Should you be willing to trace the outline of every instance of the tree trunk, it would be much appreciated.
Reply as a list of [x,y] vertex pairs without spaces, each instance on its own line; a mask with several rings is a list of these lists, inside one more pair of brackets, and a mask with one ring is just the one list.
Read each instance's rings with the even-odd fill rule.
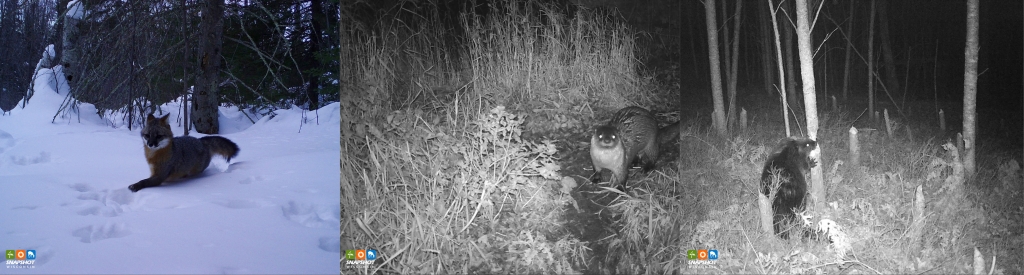
[[[793,56],[794,56],[792,39],[794,30],[788,22],[793,22],[789,20],[784,20],[782,25],[783,35],[782,47],[784,51],[784,55],[786,64],[786,87],[788,104],[790,108],[799,104],[798,100],[795,94],[796,92],[796,81],[795,77],[796,67]],[[780,3],[780,7],[786,4],[786,0]]]
[[61,60],[63,52],[63,28],[65,20],[64,15],[67,10],[67,5],[71,0],[59,0],[56,7],[57,15],[58,15],[54,33],[53,39],[51,43],[54,44],[55,56],[53,60],[56,61],[50,65],[57,65],[62,64]]
[[[190,102],[192,102],[193,89],[190,88],[191,84],[188,78],[189,74],[187,71],[188,67],[189,51],[183,51],[181,56],[180,65],[182,69],[182,90],[184,94],[182,97],[183,109],[183,120],[187,122],[191,122],[189,114]],[[187,0],[180,0],[181,18],[182,21],[180,31],[181,37],[187,37],[187,30],[189,15],[187,8]],[[192,130],[192,123],[184,123],[184,134],[189,135]]]
[[200,65],[199,63],[200,74],[197,80],[193,97],[192,112],[192,122],[197,132],[207,134],[219,134],[218,109],[218,85],[219,81],[218,76],[221,65],[221,57],[223,26],[224,0],[209,0],[205,2],[200,25],[201,36]]
[[720,17],[722,26],[717,32],[717,33],[721,35],[721,45],[719,45],[721,55],[721,59],[726,61],[722,64],[724,67],[721,73],[725,76],[724,83],[728,83],[731,76],[729,75],[731,62],[731,51],[729,51],[731,43],[730,30],[728,22],[729,17],[726,11],[728,2],[727,0],[721,0],[722,5],[720,7],[716,7]]
[[[58,30],[62,32],[61,49],[58,53],[61,57],[60,62],[64,67],[64,74],[68,81],[70,86],[74,86],[74,78],[81,70],[75,63],[80,60],[80,51],[77,45],[79,38],[79,30],[80,18],[73,18],[67,15],[72,15],[68,13],[63,18],[63,29]],[[71,8],[76,8],[80,10],[84,10],[84,2],[78,2]]]
[[[796,3],[798,31],[797,31],[799,56],[801,67],[801,75],[804,100],[804,106],[808,136],[811,140],[817,140],[818,121],[816,105],[816,101],[815,80],[813,72],[813,59],[810,40],[811,38],[810,27],[808,17],[807,0],[797,0]],[[810,202],[807,204],[815,209],[823,209],[825,196],[820,156],[823,145],[819,143],[817,149],[819,154],[811,154],[812,160],[820,165],[815,165],[811,170]]]
[[[313,64],[317,64],[318,68],[322,66],[321,63],[316,56],[320,49],[321,40],[323,35],[322,30],[322,21],[326,19],[321,0],[312,0],[311,4],[312,20],[311,18],[312,32],[312,36],[310,40],[309,55],[313,60]],[[310,75],[306,93],[309,103],[308,110],[314,110],[319,108],[319,93],[320,85],[319,76],[315,75]]]
[[849,83],[849,78],[851,66],[851,54],[853,46],[852,36],[854,32],[853,33],[854,11],[854,2],[857,0],[850,0],[850,17],[848,18],[847,29],[846,41],[847,41],[845,52],[844,72],[843,81],[842,94],[844,101],[848,99]]
[[[685,14],[688,16],[687,21],[679,20],[679,28],[680,32],[679,41],[679,61],[681,65],[684,59],[683,46],[684,45],[682,31],[685,27],[690,35],[684,37],[695,38],[693,28],[694,24],[689,20],[693,20],[691,14],[690,9],[685,6],[691,2],[682,1],[678,1],[680,15],[684,14],[683,10],[686,10]],[[679,94],[679,113],[681,118],[683,113],[684,115],[688,104],[688,97],[684,96],[683,95],[682,89],[676,92]],[[695,39],[686,39],[690,41],[693,64],[692,62],[692,69],[697,70],[697,59],[694,48],[696,47]],[[681,68],[678,72],[680,80],[685,81],[686,70]],[[677,152],[683,152],[684,146],[684,142],[677,142]],[[676,168],[680,171],[684,171],[683,162],[679,161]],[[684,127],[678,127],[679,137],[682,137]]]
[[[703,76],[698,75],[705,70],[699,69],[699,60],[697,56],[697,51],[698,44],[696,43],[696,39],[688,39],[690,43],[690,49],[692,60],[691,69],[697,72],[696,79],[703,79]],[[687,24],[686,28],[688,32],[688,37],[695,37],[700,34],[694,34],[694,27],[697,24],[693,22],[695,16],[692,15],[693,12],[688,8],[686,8],[687,21],[688,25]],[[687,78],[679,78],[683,80]]]
[[979,45],[978,35],[979,31],[979,0],[967,0],[967,31],[965,55],[964,89],[963,108],[963,133],[964,141],[963,164],[966,176],[969,178],[975,174],[976,115],[977,72]]
[[719,55],[717,34],[716,19],[714,0],[705,0],[706,23],[709,53],[709,59],[712,93],[714,105],[714,125],[719,135],[726,136],[726,132],[722,87],[722,82]]
[[762,42],[762,52],[761,56],[762,58],[763,80],[763,89],[770,95],[774,95],[774,89],[772,86],[772,79],[774,75],[772,68],[772,41],[771,36],[772,32],[767,28],[771,23],[771,19],[767,17],[764,17],[769,11],[766,5],[766,1],[758,1],[759,5],[759,11],[757,14],[761,15],[761,24],[759,24],[763,39]]
[[886,75],[885,88],[890,96],[895,92],[901,91],[900,84],[896,75],[896,66],[891,48],[891,43],[887,11],[887,1],[882,1],[877,8],[879,13],[879,17],[880,42],[882,50],[882,55],[885,62],[883,63],[886,71]]
[[868,97],[868,114],[872,119],[873,122],[875,117],[874,100],[874,53],[873,49],[875,8],[875,0],[871,0],[871,4],[869,21],[868,51],[868,73],[867,71],[868,85],[867,89]]
[[734,125],[733,122],[737,119],[738,113],[736,106],[738,71],[739,48],[741,19],[742,1],[737,1],[736,12],[735,10],[732,44],[732,53],[730,56],[731,60],[730,71],[729,73],[730,77],[728,85],[729,101],[728,111],[729,115],[727,121],[730,125]]
[[787,97],[786,85],[783,85],[786,73],[783,67],[783,61],[781,41],[778,24],[776,16],[776,9],[770,0],[768,0],[769,7],[771,16],[771,20],[773,27],[775,41],[778,72],[779,72],[779,86],[781,90],[780,93],[784,120],[786,132],[786,136],[791,136],[791,129],[788,114],[789,107]]

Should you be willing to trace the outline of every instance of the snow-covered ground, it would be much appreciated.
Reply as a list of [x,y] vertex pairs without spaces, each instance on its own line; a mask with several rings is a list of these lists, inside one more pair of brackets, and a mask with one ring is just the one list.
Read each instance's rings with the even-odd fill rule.
[[[57,93],[52,71],[43,69],[35,83],[35,93],[24,109],[20,107],[0,117],[0,250],[35,250],[35,262],[6,262],[0,269],[0,274],[21,273],[73,274],[82,273],[120,273],[124,274],[171,273],[233,274],[238,273],[311,274],[338,274],[340,257],[339,224],[340,219],[339,184],[339,104],[328,105],[315,112],[306,112],[304,123],[301,110],[278,110],[275,117],[263,117],[254,124],[234,107],[221,107],[219,120],[222,135],[238,144],[241,153],[228,164],[218,156],[204,173],[196,177],[131,193],[127,186],[150,176],[138,127],[129,130],[119,115],[100,118],[91,104],[81,104],[76,113],[68,117],[54,117],[66,94],[66,85]],[[175,136],[184,134],[177,102],[160,106],[170,117]]]

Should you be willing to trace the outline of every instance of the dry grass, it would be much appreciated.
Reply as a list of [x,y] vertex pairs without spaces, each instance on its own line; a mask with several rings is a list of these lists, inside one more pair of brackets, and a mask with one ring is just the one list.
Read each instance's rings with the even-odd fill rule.
[[[429,114],[414,112],[396,112],[388,116],[380,137],[369,135],[364,142],[368,156],[363,160],[352,160],[348,165],[357,167],[356,180],[343,187],[345,221],[342,228],[342,245],[350,248],[373,248],[379,251],[381,259],[364,271],[352,266],[342,268],[343,273],[358,272],[374,273],[379,270],[387,273],[544,272],[568,273],[572,271],[571,265],[585,257],[585,247],[562,230],[561,212],[550,210],[564,208],[570,197],[561,191],[559,167],[552,157],[556,150],[550,143],[534,143],[520,139],[522,119],[499,107],[479,116],[478,120],[433,124]],[[459,125],[468,125],[464,131]]]
[[[342,249],[376,249],[381,257],[369,266],[342,263],[342,273],[573,273],[576,266],[586,266],[588,248],[564,230],[562,215],[571,199],[568,193],[576,183],[570,178],[562,178],[553,156],[557,151],[552,142],[523,140],[524,117],[500,106],[509,104],[527,109],[591,105],[594,96],[635,92],[636,73],[632,55],[632,38],[626,29],[607,14],[582,10],[570,19],[549,10],[554,8],[535,2],[495,1],[487,18],[470,15],[461,19],[461,32],[440,21],[440,8],[430,2],[419,5],[404,2],[390,9],[385,21],[353,27],[344,33],[342,61],[343,72],[342,179]],[[446,42],[453,39],[464,39],[465,48]],[[622,96],[602,103],[623,105]],[[553,127],[579,126],[564,122]],[[499,22],[528,22],[524,24],[504,24]],[[606,66],[610,61],[622,66]]]
[[463,16],[464,28],[469,30],[469,68],[474,72],[478,91],[487,94],[494,94],[508,102],[527,103],[546,102],[557,105],[572,102],[587,103],[596,107],[620,108],[631,102],[627,99],[639,98],[642,79],[638,74],[633,33],[619,20],[600,10],[581,10],[573,15],[565,14],[556,9],[511,8],[520,5],[530,6],[543,5],[535,1],[528,1],[524,4],[511,1],[496,1],[495,5],[500,11],[489,19],[478,16]]

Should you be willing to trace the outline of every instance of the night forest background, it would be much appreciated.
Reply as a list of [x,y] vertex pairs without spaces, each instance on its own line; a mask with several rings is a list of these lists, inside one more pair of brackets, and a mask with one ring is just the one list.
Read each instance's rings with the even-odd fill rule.
[[[1018,1],[988,1],[980,3],[979,19],[977,172],[968,175],[963,168],[963,146],[956,135],[962,131],[967,1],[806,1],[811,11],[815,110],[805,110],[796,58],[795,1],[493,1],[358,1],[342,3],[341,43],[342,161],[342,250],[372,248],[381,255],[368,269],[342,261],[342,273],[773,273],[777,272],[922,273],[1020,273],[1024,264],[1021,158],[1024,145],[1024,57],[1024,6]],[[785,135],[807,136],[803,118],[808,111],[817,113],[826,207],[805,212],[812,225],[828,220],[841,228],[829,241],[799,239],[782,240],[761,229],[758,200],[763,162]],[[678,120],[683,126],[677,147],[666,146],[654,172],[633,171],[625,190],[588,182],[592,171],[588,151],[592,128],[605,122],[618,108],[635,105],[654,110],[661,126]],[[725,134],[713,129],[707,3],[716,4],[713,32],[718,37],[724,88],[736,95]],[[787,90],[795,131],[785,131],[781,95]],[[689,258],[689,250],[718,249],[720,259],[708,262]],[[782,48],[776,49],[771,13],[775,12]],[[859,143],[859,163],[852,159],[851,139]],[[779,80],[779,61],[788,75]],[[858,128],[859,136],[849,137],[851,127]],[[888,115],[876,118],[869,108]]]

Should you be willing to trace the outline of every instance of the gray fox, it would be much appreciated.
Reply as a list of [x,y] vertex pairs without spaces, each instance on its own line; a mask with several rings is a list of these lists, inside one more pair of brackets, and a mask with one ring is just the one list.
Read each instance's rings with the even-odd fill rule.
[[164,181],[184,178],[196,175],[204,171],[208,166],[214,153],[221,155],[228,160],[238,155],[239,149],[237,145],[228,139],[218,136],[206,136],[198,139],[190,136],[173,137],[173,133],[167,121],[168,115],[158,118],[149,113],[145,126],[141,132],[144,142],[145,155],[151,171],[151,176],[127,187],[134,193],[142,189],[161,185]]

